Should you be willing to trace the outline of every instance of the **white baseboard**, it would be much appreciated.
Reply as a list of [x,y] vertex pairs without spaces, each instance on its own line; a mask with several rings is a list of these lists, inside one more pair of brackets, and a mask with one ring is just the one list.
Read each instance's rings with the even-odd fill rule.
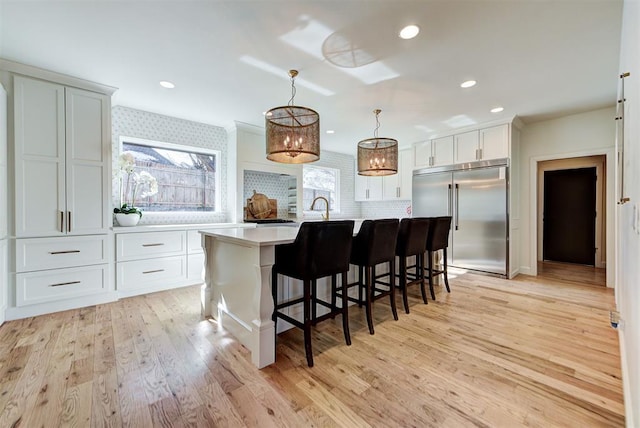
[[4,311],[5,317],[7,321],[25,318],[80,308],[113,302],[118,300],[117,294],[111,290],[110,292],[70,299],[50,302],[19,307],[9,307]]

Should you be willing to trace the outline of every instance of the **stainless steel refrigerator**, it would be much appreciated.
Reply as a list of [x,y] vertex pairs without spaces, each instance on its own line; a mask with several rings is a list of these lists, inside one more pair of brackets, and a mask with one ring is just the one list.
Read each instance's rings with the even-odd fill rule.
[[413,176],[412,203],[413,217],[452,216],[452,225],[448,253],[448,264],[451,266],[505,276],[508,274],[508,191],[509,159],[501,159],[415,170]]

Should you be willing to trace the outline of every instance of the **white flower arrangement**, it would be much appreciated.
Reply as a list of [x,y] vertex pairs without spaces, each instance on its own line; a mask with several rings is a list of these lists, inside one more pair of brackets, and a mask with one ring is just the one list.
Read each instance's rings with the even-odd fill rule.
[[155,195],[158,191],[158,184],[156,179],[148,171],[135,172],[135,160],[134,155],[130,152],[123,152],[119,157],[118,162],[120,170],[120,190],[121,206],[118,208],[114,208],[114,213],[133,214],[137,214],[142,218],[142,211],[134,206],[136,197],[140,191],[139,197],[146,198]]

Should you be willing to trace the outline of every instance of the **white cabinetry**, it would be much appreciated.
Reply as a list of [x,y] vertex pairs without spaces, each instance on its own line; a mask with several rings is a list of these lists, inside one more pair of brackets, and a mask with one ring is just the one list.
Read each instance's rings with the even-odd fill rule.
[[383,200],[407,200],[411,199],[412,185],[413,161],[413,154],[411,150],[403,150],[398,152],[398,173],[396,174],[383,177]]
[[10,101],[7,107],[10,123],[6,126],[10,161],[7,165],[11,198],[8,202],[8,225],[8,234],[12,236],[7,245],[9,253],[7,319],[14,319],[114,301],[112,239],[108,234],[111,223],[110,205],[111,185],[111,116],[110,97],[115,88],[0,59],[0,79]]
[[378,201],[383,199],[383,178],[374,176],[363,176],[356,173],[355,180],[355,201]]
[[195,283],[204,282],[204,269],[205,257],[202,245],[202,235],[196,230],[187,230],[187,278]]
[[116,234],[116,288],[120,297],[129,296],[168,289],[198,283],[202,279],[190,280],[188,273],[187,242],[187,230],[173,231],[122,233]]
[[453,136],[447,136],[445,137],[439,138],[424,142],[417,143],[413,145],[414,153],[414,167],[427,167],[453,164],[454,151]]
[[110,98],[106,95],[32,78],[14,75],[15,179],[15,232],[17,237],[54,236],[69,234],[85,234],[106,233],[110,224],[109,203]]
[[505,124],[497,126],[459,134],[454,136],[454,151],[455,163],[464,163],[482,160],[505,158],[509,157],[509,135],[508,124]]

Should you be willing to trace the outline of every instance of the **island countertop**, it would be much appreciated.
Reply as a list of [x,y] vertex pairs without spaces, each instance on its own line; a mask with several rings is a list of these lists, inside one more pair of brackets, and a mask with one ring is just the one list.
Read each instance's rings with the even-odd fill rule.
[[228,229],[198,230],[202,235],[215,237],[217,239],[227,242],[256,246],[278,245],[283,244],[290,243],[294,241],[298,232],[299,227],[283,226],[268,226],[270,227],[248,228],[226,228]]

